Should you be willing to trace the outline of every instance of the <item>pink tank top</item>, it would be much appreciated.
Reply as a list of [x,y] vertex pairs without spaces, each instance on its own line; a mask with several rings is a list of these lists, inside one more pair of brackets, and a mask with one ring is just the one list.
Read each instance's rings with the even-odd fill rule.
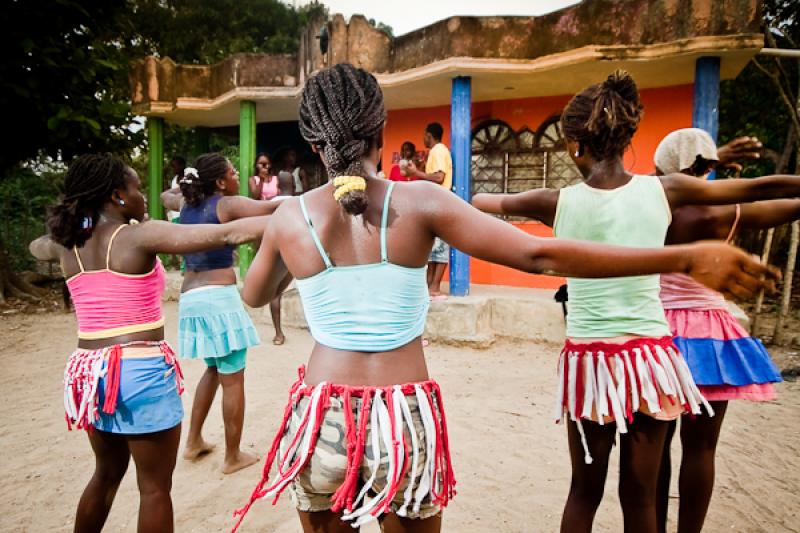
[[260,200],[270,200],[279,194],[278,184],[278,180],[277,176],[271,176],[268,181],[263,180],[258,176],[254,176],[256,182],[260,184]]
[[109,241],[106,259],[106,268],[101,270],[85,271],[76,247],[73,249],[81,271],[66,281],[74,304],[79,328],[78,335],[81,339],[100,339],[160,328],[165,324],[161,306],[161,297],[164,290],[166,277],[163,266],[158,257],[152,270],[145,274],[129,274],[112,271],[109,267],[111,247],[117,234],[126,225],[121,225],[114,232]]
[[[699,283],[689,276],[681,273],[661,274],[660,283],[661,287],[660,297],[665,310],[676,309],[727,309],[724,296],[720,293],[709,288]],[[737,228],[741,212],[739,203],[737,204],[735,218],[726,242],[731,242]]]

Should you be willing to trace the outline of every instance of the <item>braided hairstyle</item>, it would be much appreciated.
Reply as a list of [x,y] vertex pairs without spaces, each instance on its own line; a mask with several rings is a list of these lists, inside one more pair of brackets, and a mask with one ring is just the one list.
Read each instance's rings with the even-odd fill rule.
[[229,163],[228,159],[217,153],[209,153],[198,156],[193,167],[187,167],[184,172],[184,176],[179,181],[181,192],[187,204],[197,207],[206,199],[214,195],[217,189],[217,180],[225,179]]
[[101,210],[114,191],[126,187],[125,179],[128,168],[123,161],[109,154],[87,154],[79,157],[70,165],[65,177],[63,195],[58,203],[50,209],[47,224],[52,240],[67,248],[80,247],[91,237],[93,228],[97,225]]
[[[342,63],[322,70],[308,80],[303,91],[299,111],[299,128],[304,139],[322,152],[327,171],[331,178],[342,176],[366,176],[362,165],[362,157],[367,154],[373,143],[377,143],[385,122],[386,116],[382,92],[374,76],[364,70],[347,63]],[[365,211],[368,204],[366,191],[356,189],[342,195],[338,200],[348,214],[357,215]]]
[[562,131],[566,137],[587,146],[596,160],[605,160],[620,157],[628,146],[637,129],[643,113],[636,84],[630,74],[622,70],[616,70],[604,82],[590,86],[573,97],[564,109],[561,119]]

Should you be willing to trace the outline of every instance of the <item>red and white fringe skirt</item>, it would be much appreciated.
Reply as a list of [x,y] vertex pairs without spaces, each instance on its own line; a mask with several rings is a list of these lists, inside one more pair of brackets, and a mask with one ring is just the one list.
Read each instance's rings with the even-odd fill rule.
[[[331,498],[331,512],[342,512],[342,520],[350,521],[354,529],[388,511],[403,480],[410,473],[410,480],[403,494],[403,503],[397,511],[398,516],[406,516],[406,509],[418,509],[425,497],[443,508],[455,494],[455,483],[449,450],[447,426],[439,385],[433,380],[385,387],[351,386],[323,382],[313,386],[304,383],[304,367],[299,367],[299,380],[292,385],[282,421],[266,458],[261,478],[245,506],[233,513],[238,519],[232,530],[236,531],[252,505],[257,499],[272,499],[273,506],[282,493],[311,461],[331,396],[341,398],[345,415],[346,471],[341,484]],[[362,463],[368,462],[375,473],[382,460],[388,460],[387,482],[374,498],[364,498],[376,476],[361,484],[359,479]],[[425,436],[425,458],[421,473],[417,471],[421,448],[406,396],[415,396]],[[304,396],[310,398],[300,416],[300,422],[292,435],[288,435],[292,413]],[[375,457],[367,460],[365,453],[368,437]],[[356,417],[352,410],[354,398],[360,398],[360,409]],[[278,455],[283,440],[290,442],[282,457]],[[277,468],[274,479],[270,480],[270,471],[277,458]],[[380,457],[381,449],[387,450],[388,457]],[[407,441],[404,430],[408,430],[411,442]],[[419,477],[419,483],[413,483]]]
[[[175,368],[175,379],[179,395],[183,390],[183,376],[176,357],[169,343],[163,341],[140,341],[113,345],[94,350],[76,349],[69,358],[64,373],[64,397],[65,417],[69,430],[76,429],[92,430],[94,424],[100,417],[99,407],[106,414],[113,414],[116,410],[120,387],[121,375],[121,361],[124,349],[128,347],[157,347],[163,355],[166,363]],[[98,406],[100,382],[105,377],[104,401],[102,407]]]
[[627,424],[632,423],[634,413],[641,411],[657,418],[672,419],[684,412],[701,415],[701,404],[712,417],[713,410],[697,387],[687,364],[670,337],[641,337],[621,343],[590,342],[582,343],[568,339],[561,353],[558,366],[559,381],[554,418],[557,423],[566,416],[577,424],[585,451],[586,464],[592,463],[580,420],[588,419],[601,424],[615,422],[620,433],[627,433]]

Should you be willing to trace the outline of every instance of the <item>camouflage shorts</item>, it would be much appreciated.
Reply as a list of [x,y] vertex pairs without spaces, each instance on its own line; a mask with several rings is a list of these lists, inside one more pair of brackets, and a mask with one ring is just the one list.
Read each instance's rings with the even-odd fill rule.
[[[336,396],[330,396],[330,405],[325,412],[317,442],[310,460],[290,486],[293,500],[299,511],[323,511],[332,508],[332,496],[344,481],[347,468],[347,448],[346,425],[342,398]],[[417,476],[412,481],[410,465],[390,506],[394,513],[403,505],[405,491],[409,483],[413,481],[415,491],[420,481],[426,457],[426,436],[416,396],[406,395],[417,438]],[[365,498],[368,502],[386,486],[388,470],[388,454],[383,441],[379,439],[379,453],[380,459],[374,481]],[[288,431],[284,434],[280,448],[281,459],[301,421],[301,417],[310,399],[306,396],[299,400],[293,410]],[[373,474],[372,463],[374,452],[371,442],[371,428],[368,424],[364,456],[360,469],[358,492]],[[423,499],[418,512],[408,507],[405,517],[415,519],[424,519],[438,514],[442,508],[433,502],[429,492]],[[408,449],[409,462],[412,456],[411,439],[408,425],[404,423],[404,434]],[[353,397],[351,405],[356,421],[361,408],[361,398]],[[285,458],[290,462],[294,458]]]

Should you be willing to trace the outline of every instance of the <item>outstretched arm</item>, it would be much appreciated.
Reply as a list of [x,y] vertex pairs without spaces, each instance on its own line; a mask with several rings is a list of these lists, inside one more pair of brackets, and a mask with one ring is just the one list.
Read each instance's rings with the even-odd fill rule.
[[671,174],[660,177],[671,208],[675,209],[687,205],[722,205],[785,198],[793,198],[800,197],[800,176],[786,175],[776,175],[747,179],[737,179],[709,181],[681,174]]
[[472,205],[483,212],[511,216],[519,216],[531,218],[538,220],[549,226],[553,226],[560,191],[551,189],[536,189],[515,194],[479,193],[472,198]]
[[741,211],[740,226],[758,229],[765,229],[789,223],[794,221],[800,219],[800,199],[787,199],[785,200],[774,200],[741,204]]
[[260,247],[246,275],[241,293],[244,302],[251,307],[262,307],[268,303],[277,296],[280,283],[285,277],[288,271],[280,255],[275,234],[275,222],[273,219],[264,230]]
[[243,218],[250,217],[268,215],[272,214],[277,208],[281,204],[282,200],[272,200],[268,201],[256,200],[242,196],[226,196],[217,205],[217,215],[222,223]]
[[131,244],[148,253],[183,254],[211,250],[225,246],[237,245],[256,240],[260,237],[269,217],[250,217],[223,224],[173,224],[163,221],[153,220],[131,227]]
[[715,242],[647,249],[624,247],[587,242],[533,237],[504,222],[484,214],[457,198],[431,187],[426,196],[435,205],[425,211],[431,212],[429,222],[433,233],[460,250],[475,257],[528,272],[588,278],[618,277],[673,272],[687,273],[702,283],[721,292],[744,298],[751,296],[764,285],[769,285],[775,278],[775,272],[736,248]]
[[184,199],[182,194],[180,188],[177,187],[161,192],[160,196],[163,206],[172,211],[180,211],[182,208]]
[[60,259],[61,253],[66,249],[51,239],[50,235],[45,235],[36,239],[29,244],[29,251],[36,259],[44,261],[56,261]]
[[413,162],[408,165],[406,172],[408,176],[412,176],[418,179],[432,182],[438,184],[443,184],[445,177],[445,172],[439,171],[429,174],[418,169]]

